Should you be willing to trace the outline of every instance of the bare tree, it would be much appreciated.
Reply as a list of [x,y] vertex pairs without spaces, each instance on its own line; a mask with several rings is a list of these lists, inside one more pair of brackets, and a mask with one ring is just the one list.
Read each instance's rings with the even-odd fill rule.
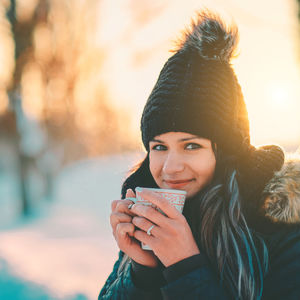
[[[4,115],[0,116],[0,122],[8,124],[15,141],[19,165],[20,193],[22,201],[22,211],[26,216],[30,211],[30,196],[28,178],[31,168],[37,165],[41,172],[48,178],[49,174],[47,168],[53,167],[53,161],[41,167],[40,161],[50,153],[61,164],[86,156],[95,155],[111,152],[117,152],[135,147],[125,124],[130,124],[130,119],[126,113],[118,111],[111,106],[109,92],[99,79],[103,60],[106,56],[105,47],[97,48],[93,43],[93,36],[97,18],[97,7],[99,1],[38,0],[31,13],[24,18],[16,0],[10,0],[6,15],[10,25],[11,34],[15,47],[15,66],[10,84],[7,88],[11,108]],[[29,125],[33,122],[44,135],[43,145],[36,151],[32,151],[33,145],[24,146],[28,135],[35,134]]]

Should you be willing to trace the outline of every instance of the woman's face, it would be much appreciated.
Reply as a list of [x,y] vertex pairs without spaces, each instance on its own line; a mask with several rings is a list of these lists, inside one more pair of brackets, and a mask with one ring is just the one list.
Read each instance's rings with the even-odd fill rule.
[[149,144],[150,153],[149,157],[150,161],[150,171],[155,181],[160,188],[175,189],[185,190],[188,198],[194,195],[210,182],[214,174],[216,162],[215,157],[210,140],[187,133],[181,132],[168,132],[155,137]]

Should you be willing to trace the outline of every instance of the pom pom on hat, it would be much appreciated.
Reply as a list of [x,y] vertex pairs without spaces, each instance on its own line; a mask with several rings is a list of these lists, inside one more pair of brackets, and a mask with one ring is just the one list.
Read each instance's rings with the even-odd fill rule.
[[197,50],[200,55],[201,56],[206,59],[219,60],[229,63],[231,59],[236,51],[237,44],[239,39],[238,30],[236,26],[228,27],[218,16],[207,11],[199,13],[198,12],[196,20],[192,20],[191,29],[187,29],[184,33],[184,37],[178,44],[177,51],[189,49],[189,48]]

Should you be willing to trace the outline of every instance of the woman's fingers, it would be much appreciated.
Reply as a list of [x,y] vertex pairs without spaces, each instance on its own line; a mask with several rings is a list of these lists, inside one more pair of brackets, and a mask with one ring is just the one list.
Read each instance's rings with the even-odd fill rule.
[[[117,210],[121,212],[127,212],[126,211],[126,207],[125,207],[127,204],[127,208],[129,204],[134,204],[132,203],[136,202],[129,199],[126,199],[127,198],[135,198],[135,194],[132,189],[128,189],[126,192],[126,194],[125,199],[124,199],[120,200],[113,200],[111,203],[111,211],[115,211]],[[124,210],[125,208],[125,211]]]
[[166,216],[173,219],[182,218],[182,214],[166,199],[164,198],[160,195],[154,192],[147,190],[143,190],[141,194],[141,195],[145,200],[150,202],[160,209],[160,210],[164,212]]
[[111,203],[111,211],[115,211],[117,205],[120,200],[113,200]]
[[134,232],[135,228],[133,224],[131,223],[118,223],[116,227],[116,231],[117,235],[124,236],[128,233],[129,234],[132,236]]
[[183,215],[165,199],[159,195],[155,193],[149,191],[143,191],[142,195],[143,199],[153,204],[162,211],[166,215],[164,215],[156,209],[150,205],[140,204],[138,203],[132,206],[131,211],[136,215],[141,216],[158,225],[163,228],[172,227],[172,223],[171,221],[175,219],[179,221],[184,219]]
[[136,196],[132,189],[128,189],[126,192],[126,198],[130,198],[128,197],[132,198],[135,198]]
[[116,227],[116,237],[119,247],[125,247],[129,237],[126,235],[133,236],[134,234],[135,228],[133,224],[131,223],[118,223]]
[[132,222],[135,226],[144,231],[147,233],[148,230],[154,225],[153,229],[151,230],[151,234],[154,236],[158,236],[162,234],[161,228],[158,225],[154,224],[148,220],[142,217],[135,216],[134,218],[133,216]]
[[116,212],[123,213],[133,216],[134,215],[130,208],[129,207],[128,208],[129,204],[134,204],[134,202],[130,200],[125,199],[123,200],[116,200],[112,201],[111,206],[112,212]]
[[[154,236],[149,235],[145,232],[142,230],[135,230],[134,233],[134,238],[139,241],[149,246],[154,252],[155,254],[155,249],[154,251],[155,246],[159,243],[159,239],[154,238]],[[153,230],[156,228],[154,227],[152,230]],[[151,232],[152,234],[152,231]]]
[[168,222],[168,218],[154,208],[149,205],[141,204],[134,204],[131,209],[131,210],[134,214],[135,215],[146,218],[147,219],[151,222],[158,225],[162,227],[164,227],[166,226]]
[[115,234],[117,225],[120,223],[131,223],[132,219],[132,217],[126,214],[117,212],[113,212],[110,216],[110,223],[113,230],[114,235]]
[[[122,200],[116,200],[112,201],[111,206],[112,212],[110,216],[110,221],[112,228],[114,237],[115,235],[116,237],[116,228],[119,223],[131,223],[132,217],[135,214],[130,210],[129,205],[131,205],[135,203],[131,200],[125,199]],[[129,195],[134,191],[130,190],[126,193]]]

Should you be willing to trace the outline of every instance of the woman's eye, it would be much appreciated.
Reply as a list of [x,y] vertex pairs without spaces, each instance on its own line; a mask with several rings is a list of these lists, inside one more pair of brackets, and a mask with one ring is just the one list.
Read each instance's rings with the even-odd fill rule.
[[152,150],[161,151],[167,150],[167,147],[161,144],[157,144],[159,145],[154,145],[152,148]]
[[185,147],[185,149],[191,150],[196,149],[202,148],[203,147],[199,144],[195,143],[188,143]]

